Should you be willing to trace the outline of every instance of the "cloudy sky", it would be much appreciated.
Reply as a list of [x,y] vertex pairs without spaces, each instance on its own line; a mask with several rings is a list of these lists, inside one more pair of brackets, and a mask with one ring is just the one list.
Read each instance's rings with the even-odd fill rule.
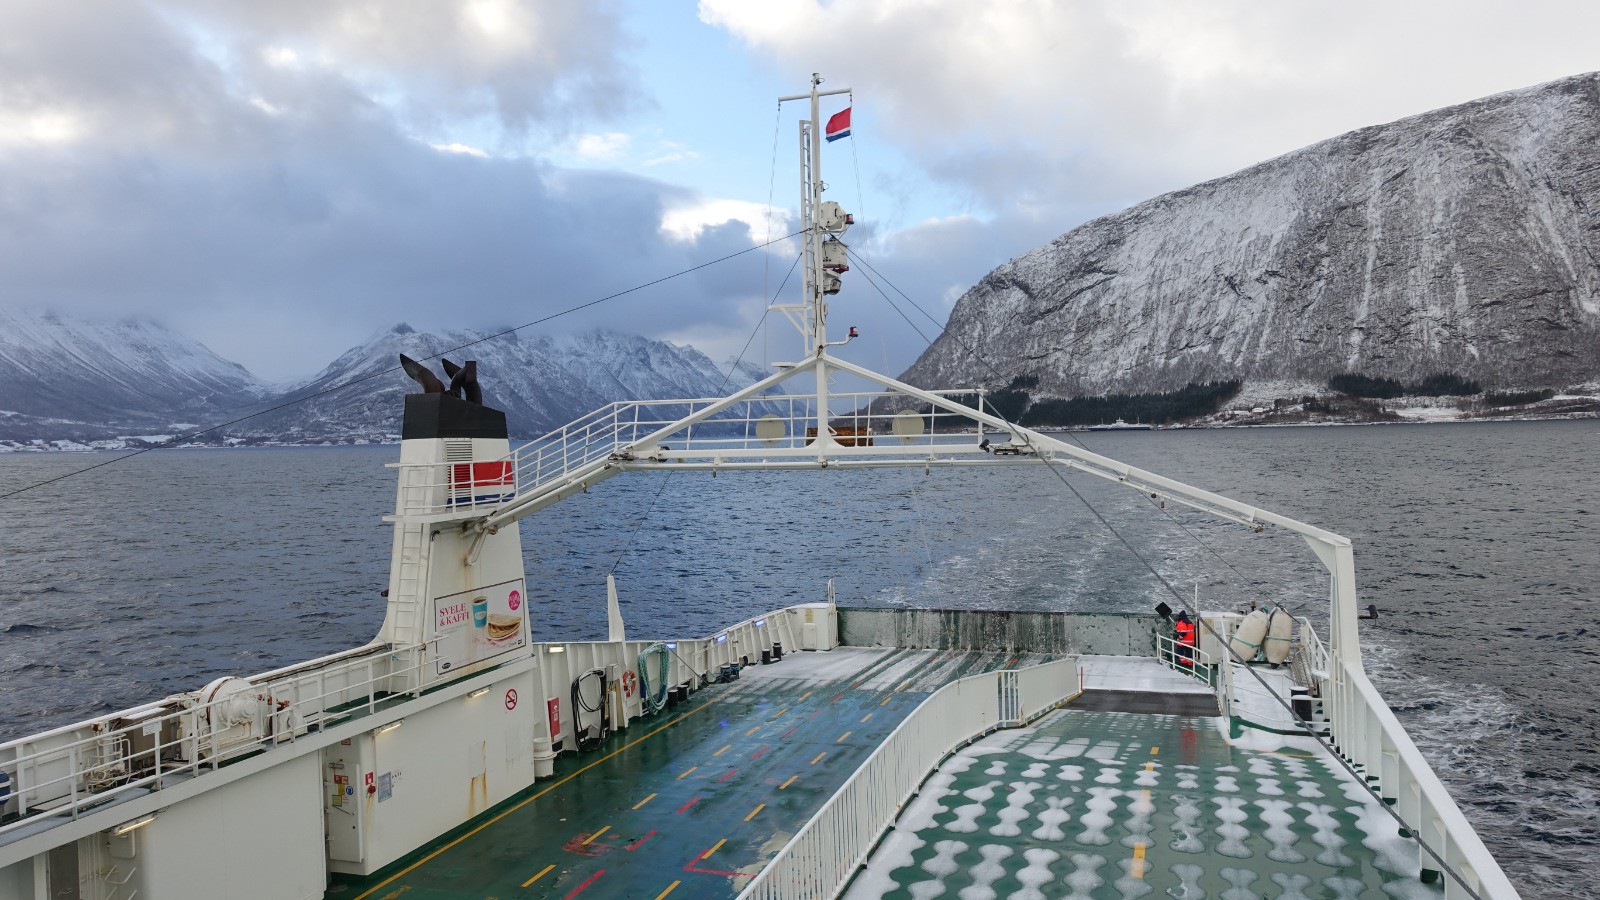
[[[268,379],[303,378],[369,334],[403,320],[420,329],[510,327],[650,281],[794,230],[796,103],[777,109],[776,96],[804,91],[811,72],[854,90],[855,137],[827,146],[823,166],[831,196],[859,217],[847,240],[889,280],[941,320],[958,295],[993,267],[1091,218],[1351,129],[1600,67],[1600,3],[1586,2],[1229,2],[986,0],[272,0],[10,0],[0,5],[0,306],[157,318]],[[789,268],[793,249],[780,245],[542,326],[543,331],[607,327],[696,344],[719,357],[739,352]],[[936,329],[907,307],[920,336],[854,272],[834,304],[834,324],[862,327],[852,358],[897,373]],[[750,351],[757,361],[794,358],[799,337],[778,320]]]

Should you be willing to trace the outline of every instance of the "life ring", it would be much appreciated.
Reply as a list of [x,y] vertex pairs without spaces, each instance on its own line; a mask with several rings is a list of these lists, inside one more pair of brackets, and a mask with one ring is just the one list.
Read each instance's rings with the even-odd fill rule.
[[624,672],[622,679],[625,695],[630,698],[634,696],[637,685],[637,676],[633,671],[629,670]]

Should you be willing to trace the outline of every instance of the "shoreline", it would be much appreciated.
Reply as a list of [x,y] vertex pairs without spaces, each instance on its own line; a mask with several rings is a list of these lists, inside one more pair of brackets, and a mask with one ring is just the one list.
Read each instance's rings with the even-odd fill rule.
[[[64,439],[49,441],[34,439],[26,441],[0,440],[0,454],[59,453],[136,453],[157,450],[224,450],[270,448],[388,447],[400,445],[396,435],[394,440],[355,439],[319,441],[236,441],[226,444],[195,442],[168,445],[139,438],[109,438],[88,443]],[[1260,421],[1271,416],[1251,416],[1245,421],[1211,418],[1195,423],[1145,429],[1127,429],[1140,433],[1233,429],[1363,426],[1461,425],[1484,423],[1600,420],[1600,409],[1564,413],[1494,416],[1490,415],[1406,416],[1380,420]],[[1032,430],[1052,434],[1104,434],[1109,432],[1080,428],[1034,426]],[[521,438],[525,442],[537,438]]]

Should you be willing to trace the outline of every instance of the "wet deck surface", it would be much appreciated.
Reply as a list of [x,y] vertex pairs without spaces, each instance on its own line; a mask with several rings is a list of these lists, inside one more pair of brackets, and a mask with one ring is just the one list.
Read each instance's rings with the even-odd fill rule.
[[561,759],[554,779],[536,784],[528,793],[375,878],[335,883],[325,895],[332,900],[437,900],[461,898],[571,898],[575,900],[734,897],[917,704],[936,687],[964,675],[1044,661],[1043,657],[880,649],[841,648],[828,653],[792,654],[776,665],[748,668],[739,682],[703,689],[688,702],[653,719],[639,720],[596,752]]
[[[1102,711],[1071,706],[1042,718],[1034,728],[999,732],[955,755],[928,781],[845,895],[846,900],[1137,898],[1147,895],[1187,898],[1273,898],[1440,897],[1443,891],[1421,882],[1416,843],[1400,838],[1394,821],[1307,738],[1284,738],[1276,750],[1250,750],[1230,741],[1214,717]],[[1166,699],[1179,703],[1192,699],[1174,693]]]

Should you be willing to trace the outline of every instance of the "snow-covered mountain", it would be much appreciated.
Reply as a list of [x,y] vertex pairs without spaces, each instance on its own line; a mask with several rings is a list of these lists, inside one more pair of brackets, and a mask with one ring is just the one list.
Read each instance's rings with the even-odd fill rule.
[[196,342],[148,321],[97,321],[58,315],[0,312],[0,447],[37,441],[118,446],[126,439],[157,440],[227,421],[264,408],[272,410],[205,436],[203,442],[328,442],[397,440],[403,395],[419,388],[398,369],[399,353],[421,360],[445,353],[457,362],[476,359],[486,403],[506,412],[513,437],[533,438],[613,401],[718,397],[770,374],[748,363],[718,365],[693,347],[602,331],[562,338],[471,331],[419,332],[404,323],[385,329],[340,356],[311,379],[285,392],[268,389],[239,365],[223,360]]
[[1243,170],[1094,220],[994,270],[957,302],[944,333],[904,376],[921,385],[1005,384],[1017,375],[1037,377],[1039,395],[1069,396],[1170,391],[1192,382],[1241,379],[1250,387],[1276,382],[1296,391],[1345,371],[1412,382],[1440,372],[1475,379],[1487,388],[1561,388],[1600,376],[1600,74],[1586,74],[1349,133]]
[[268,390],[242,366],[219,358],[202,344],[146,319],[95,320],[52,313],[0,309],[0,439],[97,437],[112,429],[124,434],[172,431],[178,424],[214,421],[219,415],[257,402]]
[[[416,385],[397,369],[399,353],[424,361],[443,352],[457,363],[475,358],[486,405],[506,411],[512,436],[528,438],[543,434],[611,402],[635,399],[678,399],[722,396],[766,374],[742,366],[731,377],[696,348],[604,331],[563,338],[509,334],[485,340],[492,332],[448,331],[430,335],[400,323],[346,352],[312,379],[276,401],[289,406],[229,429],[233,437],[287,441],[382,440],[398,438],[402,394],[417,391]],[[444,374],[437,361],[428,363],[440,375]]]

